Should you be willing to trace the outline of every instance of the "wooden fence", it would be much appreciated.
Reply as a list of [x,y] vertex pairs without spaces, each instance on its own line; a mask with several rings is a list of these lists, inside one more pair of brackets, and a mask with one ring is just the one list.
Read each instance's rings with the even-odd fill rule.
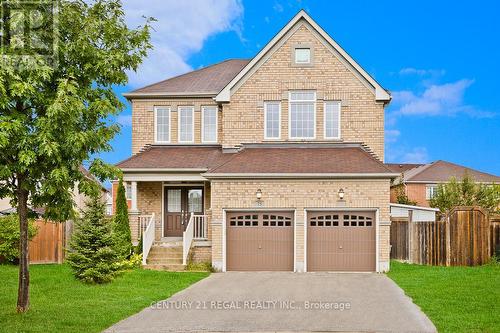
[[490,240],[491,256],[495,255],[499,256],[500,254],[500,214],[494,214],[490,216]]
[[41,220],[37,220],[35,223],[38,229],[36,236],[30,241],[29,248],[30,263],[36,264],[37,263],[62,263],[64,258],[65,232],[65,223],[57,223]]
[[454,266],[470,266],[483,264],[489,261],[491,255],[490,224],[488,214],[479,207],[456,207],[440,220],[433,222],[411,222],[411,216],[407,219],[398,218],[391,221],[391,258],[418,264]]

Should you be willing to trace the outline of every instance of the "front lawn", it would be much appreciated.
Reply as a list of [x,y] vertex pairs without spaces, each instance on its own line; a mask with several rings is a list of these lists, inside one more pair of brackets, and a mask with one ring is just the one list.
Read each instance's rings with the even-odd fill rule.
[[28,313],[20,315],[15,312],[17,296],[18,270],[16,266],[0,265],[0,332],[98,332],[150,305],[152,301],[157,301],[168,298],[173,294],[208,276],[208,273],[180,272],[181,273],[143,270],[138,269],[124,273],[111,283],[106,285],[86,285],[74,279],[70,269],[67,265],[30,265],[31,283],[31,308]]
[[391,270],[387,275],[397,283],[413,300],[432,321],[440,332],[500,332],[500,265],[494,264],[476,267],[438,267],[404,264],[392,260]]

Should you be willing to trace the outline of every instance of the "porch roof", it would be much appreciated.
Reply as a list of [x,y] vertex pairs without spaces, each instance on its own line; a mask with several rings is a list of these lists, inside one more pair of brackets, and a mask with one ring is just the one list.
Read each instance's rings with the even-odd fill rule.
[[307,176],[339,176],[354,177],[362,175],[390,178],[398,176],[360,145],[340,145],[303,145],[278,147],[279,145],[266,147],[257,145],[253,147],[248,147],[235,154],[225,162],[209,170],[204,176],[208,178],[220,175],[243,175],[247,174],[267,176],[278,175],[291,177],[296,176],[300,177]]
[[140,152],[117,164],[118,167],[126,171],[146,171],[150,168],[152,172],[161,170],[166,171],[195,172],[193,171],[203,172],[208,170],[212,167],[218,165],[228,157],[222,153],[222,149],[220,145],[202,146],[159,146],[151,145],[146,147]]

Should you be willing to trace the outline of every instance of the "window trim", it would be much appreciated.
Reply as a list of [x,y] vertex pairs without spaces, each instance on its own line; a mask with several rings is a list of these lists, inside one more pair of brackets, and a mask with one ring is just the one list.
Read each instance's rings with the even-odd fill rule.
[[[264,139],[267,140],[280,140],[281,138],[281,122],[282,118],[281,113],[281,101],[265,101],[264,104]],[[267,134],[267,105],[271,105],[269,104],[277,104],[278,106],[278,136],[276,137],[268,137]]]
[[[172,120],[171,113],[171,108],[168,106],[154,106],[154,142],[158,144],[163,144],[170,143],[171,141],[171,118]],[[163,109],[168,110],[168,140],[164,141],[158,140],[158,132],[157,125],[158,109]]]
[[[178,126],[177,131],[177,138],[179,143],[194,143],[195,141],[195,121],[194,106],[186,105],[179,105],[177,109]],[[181,140],[181,108],[188,108],[191,110],[192,114],[192,120],[191,127],[192,125],[192,130],[191,135],[192,133],[192,139],[190,140]]]
[[[310,65],[312,62],[311,49],[309,46],[305,46],[301,47],[302,46],[296,46],[294,49],[294,56],[293,54],[295,64],[300,65]],[[297,61],[297,50],[308,50],[309,52],[309,58],[307,62],[301,62]]]
[[[219,111],[217,105],[206,105],[201,107],[201,142],[204,143],[217,143],[218,141],[218,115]],[[204,127],[204,119],[205,109],[207,109],[208,108],[215,108],[215,139],[214,141],[206,140],[205,141],[204,134],[205,134]]]
[[[426,192],[425,194],[426,200],[430,200],[435,196],[437,189],[437,185],[435,184],[426,184],[425,191]],[[432,187],[432,194],[431,196],[430,190]]]
[[[288,134],[289,140],[315,140],[316,138],[317,115],[317,92],[314,90],[290,90],[288,93]],[[292,137],[292,131],[291,124],[292,120],[291,115],[292,109],[291,111],[291,106],[293,102],[312,102],[314,110],[313,111],[313,137]],[[314,92],[314,100],[297,100],[291,101],[291,94],[297,92]]]
[[[330,101],[325,101],[323,107],[323,123],[324,137],[325,139],[334,140],[340,140],[341,138],[341,116],[342,108],[341,101],[332,100]],[[334,103],[338,105],[338,133],[338,137],[331,136],[327,136],[326,119],[326,108],[327,104],[332,104]]]

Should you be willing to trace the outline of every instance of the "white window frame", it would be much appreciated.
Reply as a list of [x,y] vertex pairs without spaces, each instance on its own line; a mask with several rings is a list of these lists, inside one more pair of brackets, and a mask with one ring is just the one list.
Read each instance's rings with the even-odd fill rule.
[[[341,112],[342,110],[341,101],[326,101],[324,102],[323,115],[323,122],[324,138],[326,139],[339,140],[341,137]],[[326,110],[327,104],[337,104],[338,106],[338,132],[338,136],[337,137],[331,136],[327,136],[327,132],[326,123],[327,118],[326,115],[327,115]]]
[[437,188],[438,186],[435,184],[427,184],[425,190],[426,188],[426,200],[429,200],[436,196]]
[[[211,106],[207,105],[209,106],[202,106],[201,111],[201,141],[204,143],[217,143],[218,141],[218,112],[219,114],[218,106],[215,105]],[[205,140],[204,135],[204,117],[205,109],[207,109],[208,108],[215,108],[216,113],[215,114],[215,140],[213,141]]]
[[[170,143],[171,141],[171,108],[169,107],[159,106],[155,106],[154,109],[154,142],[157,143],[161,144],[166,143]],[[157,113],[158,109],[167,110],[168,110],[168,140],[158,140],[157,121]]]
[[[179,143],[194,143],[195,139],[195,135],[194,131],[195,125],[195,121],[194,106],[184,105],[180,105],[182,106],[178,106],[177,110],[178,126],[177,132],[178,140]],[[192,139],[190,140],[181,140],[181,109],[187,109],[189,108],[191,110],[192,114],[192,124],[191,122],[192,129],[191,133],[192,135]]]
[[[307,65],[311,64],[312,52],[311,47],[307,46],[302,46],[304,47],[298,46],[294,48],[294,63],[298,65]],[[297,61],[297,50],[309,50],[309,58],[307,62],[299,61]]]
[[[308,90],[293,90],[289,91],[288,98],[289,103],[288,104],[288,135],[290,140],[312,140],[316,139],[317,113],[316,101],[317,95],[316,91]],[[292,120],[291,113],[292,113],[291,106],[293,102],[313,102],[313,137],[292,137],[292,131],[291,124]],[[291,98],[292,93],[301,92],[307,92],[314,92],[314,100],[296,100],[292,101]]]
[[[269,140],[280,140],[281,138],[281,119],[282,121],[281,112],[281,102],[279,101],[267,101],[265,102],[264,103],[264,139]],[[276,137],[268,137],[267,134],[267,105],[271,105],[271,104],[275,105],[276,103],[278,106],[278,136]]]

